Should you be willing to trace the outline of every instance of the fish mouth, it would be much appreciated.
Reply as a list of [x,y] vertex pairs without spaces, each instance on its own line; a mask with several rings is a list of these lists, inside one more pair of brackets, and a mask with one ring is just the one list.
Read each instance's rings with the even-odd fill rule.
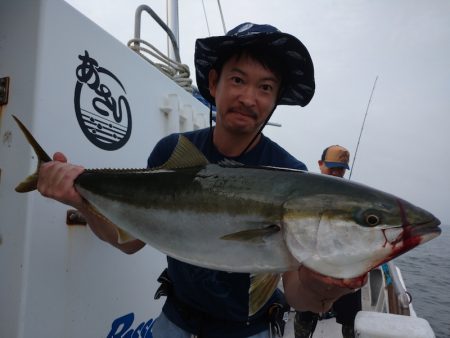
[[408,225],[405,226],[409,228],[411,237],[430,237],[430,239],[435,237],[439,235],[442,231],[440,227],[438,226],[441,224],[440,220],[435,217],[433,217],[433,218],[427,221],[419,223]]
[[406,232],[408,238],[420,238],[424,242],[436,237],[442,232],[439,226],[441,224],[440,220],[430,213],[426,211],[422,210],[420,218],[415,221],[411,222],[409,220],[414,220],[414,216],[412,219],[407,216],[408,203],[399,199],[397,201],[402,221],[402,226]]
[[442,231],[439,227],[441,221],[432,215],[427,221],[412,223],[407,223],[401,226],[404,228],[402,234],[398,236],[396,240],[390,242],[392,249],[391,253],[386,257],[380,260],[371,267],[375,267],[392,259],[412,249],[417,246],[425,243],[439,236]]

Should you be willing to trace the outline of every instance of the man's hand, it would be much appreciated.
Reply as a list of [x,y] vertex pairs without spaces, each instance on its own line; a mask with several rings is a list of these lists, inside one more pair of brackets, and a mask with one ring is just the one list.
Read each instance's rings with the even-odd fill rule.
[[79,210],[83,204],[83,200],[74,187],[74,181],[85,169],[81,166],[74,165],[67,163],[67,157],[62,153],[58,152],[53,155],[53,161],[42,164],[39,170],[39,176],[37,185],[37,189],[43,196],[54,199],[60,202],[71,206]]
[[325,276],[311,270],[301,265],[298,270],[285,272],[283,276],[283,281],[286,298],[289,304],[297,310],[304,311],[311,311],[316,313],[328,311],[334,302],[344,295],[355,291],[363,286],[367,281],[367,274],[356,278],[348,279],[338,279]]
[[54,199],[60,202],[71,206],[79,210],[83,215],[92,231],[102,240],[107,242],[126,253],[131,254],[141,249],[146,245],[142,241],[135,239],[125,243],[118,243],[118,231],[116,226],[98,215],[83,199],[74,186],[74,181],[85,169],[81,166],[75,165],[68,163],[65,155],[57,151],[53,156],[53,161],[42,164],[39,170],[39,175],[37,189],[43,196]]

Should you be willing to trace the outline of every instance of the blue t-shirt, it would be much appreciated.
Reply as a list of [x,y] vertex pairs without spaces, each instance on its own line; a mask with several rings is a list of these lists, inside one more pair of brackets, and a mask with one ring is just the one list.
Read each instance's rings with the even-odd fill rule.
[[[278,301],[283,295],[278,289],[267,304],[252,317],[248,318],[249,287],[250,283],[249,274],[243,273],[231,273],[198,267],[167,257],[168,265],[168,272],[172,282],[174,295],[178,302],[174,301],[172,297],[168,297],[163,309],[166,316],[177,325],[187,331],[196,334],[202,333],[202,337],[215,338],[234,337],[232,338],[247,337],[267,329],[268,323],[265,317],[269,305]],[[223,156],[212,143],[210,130],[207,128],[183,134],[206,156],[210,163],[216,163],[227,158],[248,165],[256,165],[282,167],[303,170],[307,170],[306,165],[297,160],[281,147],[263,135],[257,145],[246,153],[238,157],[231,158]],[[168,160],[178,141],[178,134],[172,134],[159,141],[152,152],[148,160],[148,168],[162,165]],[[203,316],[189,312],[179,306],[180,302],[199,311]]]

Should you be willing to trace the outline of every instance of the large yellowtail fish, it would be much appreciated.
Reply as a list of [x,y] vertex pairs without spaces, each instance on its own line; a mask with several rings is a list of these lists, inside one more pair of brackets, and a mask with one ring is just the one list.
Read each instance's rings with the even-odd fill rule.
[[[169,160],[162,167],[147,169],[94,169],[83,172],[75,182],[76,188],[96,212],[120,228],[124,240],[130,235],[181,261],[208,268],[233,272],[252,273],[250,292],[250,315],[256,312],[272,294],[281,272],[296,269],[302,264],[321,274],[342,279],[359,277],[375,267],[440,235],[439,220],[430,213],[397,197],[361,184],[334,177],[280,168],[246,166],[235,162],[209,163],[201,152],[184,137],[180,136],[178,144]],[[16,120],[36,152],[40,163],[51,160],[22,124]],[[37,172],[15,188],[19,193],[36,189]]]

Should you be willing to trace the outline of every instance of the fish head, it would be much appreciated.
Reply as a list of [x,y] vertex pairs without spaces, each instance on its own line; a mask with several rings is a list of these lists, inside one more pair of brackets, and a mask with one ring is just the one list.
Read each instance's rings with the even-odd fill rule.
[[352,182],[341,180],[336,189],[324,189],[308,196],[302,196],[294,197],[285,203],[283,225],[285,240],[290,252],[300,263],[321,274],[337,278],[352,278],[360,276],[381,264],[390,260],[438,236],[441,231],[439,227],[440,221],[429,212],[408,202],[389,194]]

